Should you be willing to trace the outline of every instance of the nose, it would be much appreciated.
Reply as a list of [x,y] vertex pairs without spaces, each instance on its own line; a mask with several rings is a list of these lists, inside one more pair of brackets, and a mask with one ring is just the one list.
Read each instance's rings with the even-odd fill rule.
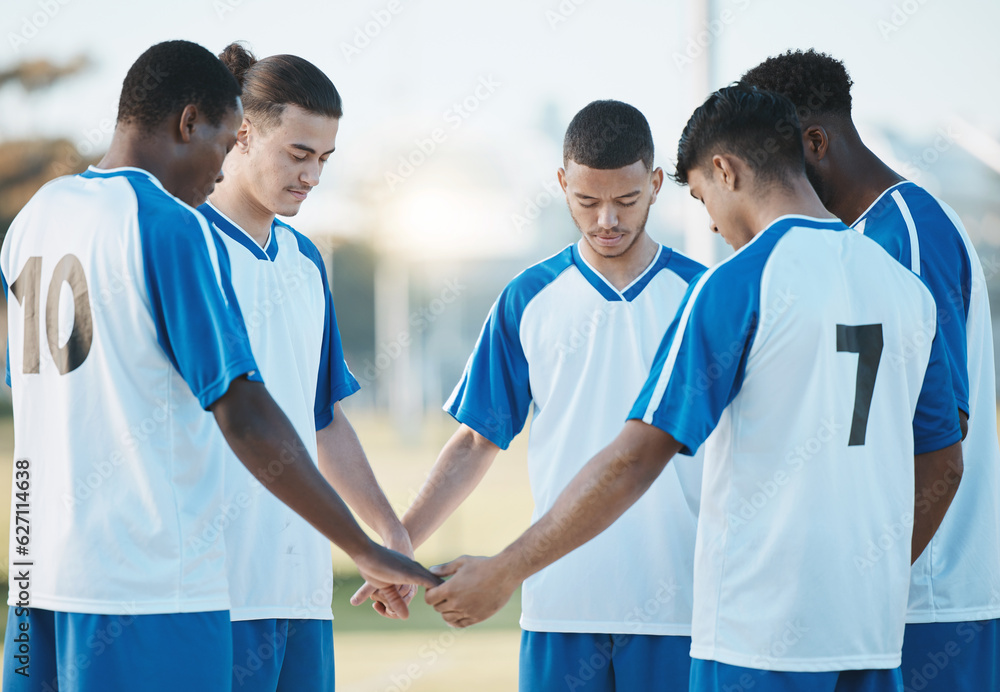
[[215,182],[217,184],[223,181],[224,177],[224,173],[221,169],[216,177]]
[[302,184],[310,188],[315,187],[319,182],[320,172],[321,172],[318,160],[307,165],[304,169],[300,177],[300,180]]
[[605,229],[610,229],[615,228],[618,224],[618,217],[613,205],[602,205],[599,211],[597,223],[600,228]]
[[719,234],[719,230],[717,225],[714,221],[710,221],[710,231],[716,234]]

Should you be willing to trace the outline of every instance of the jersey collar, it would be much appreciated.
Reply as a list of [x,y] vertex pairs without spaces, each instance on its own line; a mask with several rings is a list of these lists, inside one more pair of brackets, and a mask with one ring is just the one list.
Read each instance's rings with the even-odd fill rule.
[[272,222],[268,240],[263,248],[244,230],[211,203],[207,201],[197,209],[223,233],[242,245],[260,260],[274,261],[278,252],[278,246],[275,234],[276,221]]
[[851,225],[852,228],[856,227],[870,215],[874,213],[877,207],[881,207],[884,201],[888,199],[892,192],[904,186],[916,184],[911,181],[905,180],[891,186],[882,192],[876,199]]
[[622,301],[631,302],[637,297],[659,271],[667,265],[672,251],[659,244],[657,252],[653,259],[643,272],[621,291],[617,289],[601,274],[586,261],[579,249],[582,240],[570,247],[574,263],[587,281],[608,301]]

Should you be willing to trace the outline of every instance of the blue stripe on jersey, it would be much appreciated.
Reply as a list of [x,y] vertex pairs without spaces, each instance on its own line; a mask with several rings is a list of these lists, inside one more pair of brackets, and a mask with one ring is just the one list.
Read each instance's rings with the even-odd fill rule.
[[276,221],[276,225],[280,225],[289,230],[296,239],[299,252],[313,262],[319,270],[326,299],[324,328],[314,408],[316,430],[322,430],[332,422],[334,417],[334,406],[337,402],[358,391],[360,386],[345,362],[342,344],[337,324],[332,295],[328,282],[325,265],[317,248],[309,239],[286,224]]
[[962,235],[934,197],[914,183],[905,182],[887,190],[859,221],[865,219],[864,234],[877,242],[902,264],[918,273],[931,292],[937,305],[938,323],[952,371],[952,382],[958,406],[965,412],[969,411],[969,390],[966,325],[972,290],[972,266]]
[[[491,310],[458,388],[444,409],[458,421],[468,426],[501,448],[506,449],[514,437],[522,430],[528,415],[532,398],[530,386],[528,364],[519,337],[521,319],[528,303],[543,289],[574,264],[576,249],[572,245],[558,254],[523,271],[506,286]],[[620,300],[620,296],[609,297],[602,291],[608,300]],[[576,265],[583,272],[582,263]]]
[[[6,349],[6,371],[5,380],[8,387],[12,386],[11,385],[10,363],[9,336],[5,347]],[[0,272],[0,282],[2,282],[2,286],[5,298],[9,304],[10,298],[7,281],[1,269]]]
[[961,441],[961,431],[951,379],[951,369],[940,325],[932,342],[930,355],[913,420],[914,442],[914,454],[921,454],[940,450]]
[[759,316],[762,273],[774,247],[790,228],[808,226],[831,230],[847,230],[840,222],[793,217],[779,219],[731,257],[704,273],[689,289],[657,352],[650,375],[629,415],[629,419],[641,419],[669,433],[684,446],[681,453],[693,455],[718,424],[724,410],[738,393],[742,385],[748,356],[754,340]]
[[662,246],[655,261],[640,277],[623,292],[625,300],[630,301],[634,300],[658,273],[663,269],[668,269],[672,271],[689,284],[693,278],[705,270],[704,266],[699,263],[684,256],[669,248]]
[[621,295],[601,276],[593,270],[581,256],[577,246],[575,244],[569,247],[571,255],[572,263],[576,265],[578,269],[586,280],[608,301],[618,301],[622,300]]
[[275,223],[281,223],[276,220],[272,222],[271,230],[266,248],[262,248],[254,239],[231,222],[207,202],[197,208],[201,213],[222,232],[249,250],[257,259],[274,261],[278,252],[278,244],[274,231]]
[[[147,290],[158,341],[171,362],[187,383],[203,408],[207,408],[226,392],[234,379],[245,374],[252,380],[261,381],[235,295],[230,282],[228,256],[220,240],[210,232],[194,211],[182,206],[141,173],[118,172],[130,182],[137,198],[139,231]],[[214,265],[208,244],[211,237],[219,266]]]

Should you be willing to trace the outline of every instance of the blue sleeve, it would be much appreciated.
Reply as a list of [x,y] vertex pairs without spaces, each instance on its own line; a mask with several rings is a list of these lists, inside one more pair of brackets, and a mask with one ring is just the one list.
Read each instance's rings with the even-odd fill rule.
[[139,202],[138,216],[145,280],[158,341],[172,364],[187,383],[203,408],[207,409],[227,391],[233,380],[244,375],[256,381],[261,381],[230,279],[228,255],[222,243],[195,212],[183,208],[160,192],[149,181],[133,181]]
[[334,407],[336,403],[359,390],[360,385],[349,369],[346,363],[336,318],[335,310],[324,263],[315,246],[303,236],[296,232],[300,252],[312,260],[319,270],[325,301],[324,327],[314,408],[316,430],[323,430],[334,420]]
[[523,307],[508,286],[493,306],[460,382],[444,409],[459,422],[465,424],[501,448],[506,449],[512,440],[523,428],[528,416],[532,399],[528,364],[519,336],[520,317]]
[[966,327],[972,289],[972,264],[961,233],[936,200],[925,191],[914,186],[907,186],[900,191],[900,196],[912,221],[918,247],[912,248],[911,234],[904,217],[896,204],[886,206],[885,210],[866,224],[865,235],[876,241],[906,267],[913,268],[914,252],[919,262],[919,276],[931,292],[937,305],[937,321],[951,370],[951,380],[957,405],[965,412],[969,413],[968,347]]
[[948,361],[948,354],[939,328],[932,343],[931,351],[913,421],[914,445],[914,454],[921,454],[939,450],[961,441],[961,434],[957,404],[953,391],[951,376],[952,369]]
[[667,432],[683,445],[681,453],[693,455],[717,425],[724,410],[738,393],[742,385],[748,355],[755,335],[759,312],[759,270],[756,281],[737,276],[747,268],[732,264],[723,271],[708,272],[691,285],[657,352],[649,377],[629,415],[629,419],[640,419]]

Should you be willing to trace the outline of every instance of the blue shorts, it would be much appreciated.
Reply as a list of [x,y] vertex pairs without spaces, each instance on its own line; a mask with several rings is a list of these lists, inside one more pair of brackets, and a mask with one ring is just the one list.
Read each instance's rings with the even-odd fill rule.
[[691,637],[679,636],[538,632],[522,631],[519,670],[519,692],[549,692],[556,690],[571,692],[629,692],[643,690],[687,690],[690,665]]
[[982,690],[1000,690],[1000,620],[915,624],[906,625],[903,644],[901,668],[905,692],[978,692]]
[[7,621],[3,668],[3,691],[8,692],[111,692],[140,689],[144,692],[217,692],[229,689],[232,665],[232,643],[228,611],[145,615],[96,615],[10,607]]
[[232,692],[297,692],[301,691],[332,692],[335,684],[332,621],[313,619],[263,619],[232,622]]
[[770,671],[734,666],[714,661],[694,659],[691,666],[690,692],[902,692],[903,687],[899,668],[887,669],[817,672],[796,672]]

